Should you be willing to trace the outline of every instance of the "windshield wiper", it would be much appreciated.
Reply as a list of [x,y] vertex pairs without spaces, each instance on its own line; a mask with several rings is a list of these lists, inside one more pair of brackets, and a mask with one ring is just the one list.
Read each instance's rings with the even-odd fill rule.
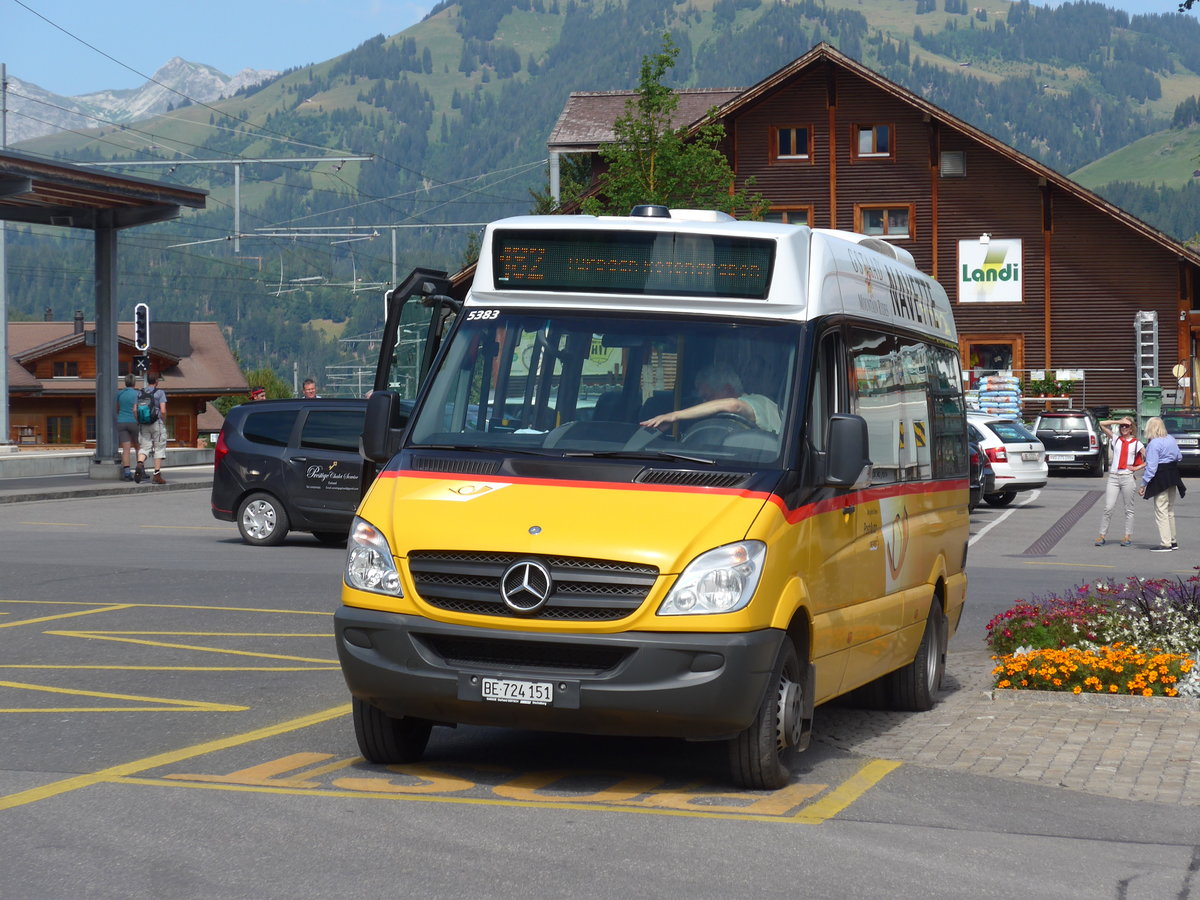
[[715,460],[707,458],[698,457],[666,451],[655,451],[643,450],[635,451],[614,450],[610,451],[567,451],[563,453],[563,457],[581,457],[665,460],[688,462],[710,466],[715,464]]
[[427,444],[414,444],[406,448],[412,450],[446,450],[467,452],[490,453],[498,455],[530,455],[542,457],[557,457],[559,454],[537,449],[514,447],[502,447],[475,445]]

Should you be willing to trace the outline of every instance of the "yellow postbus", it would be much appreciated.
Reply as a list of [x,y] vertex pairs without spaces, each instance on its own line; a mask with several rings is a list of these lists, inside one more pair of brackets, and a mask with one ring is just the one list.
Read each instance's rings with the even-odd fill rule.
[[898,710],[932,707],[967,590],[968,488],[964,406],[955,332],[947,296],[903,249],[864,235],[781,224],[739,222],[715,212],[638,207],[630,217],[519,217],[487,227],[472,287],[460,305],[439,294],[440,273],[417,274],[409,303],[393,303],[363,437],[363,454],[380,467],[353,525],[335,634],[361,752],[369,762],[398,763],[421,758],[433,726],[459,724],[727,742],[732,779],[744,788],[771,789],[787,784],[792,754],[808,745],[815,706],[860,688]]

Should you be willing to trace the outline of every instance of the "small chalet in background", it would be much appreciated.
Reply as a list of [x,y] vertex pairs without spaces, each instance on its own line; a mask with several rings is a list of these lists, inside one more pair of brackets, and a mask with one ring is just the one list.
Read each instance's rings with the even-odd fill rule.
[[[96,362],[94,325],[76,311],[73,321],[8,322],[8,370],[11,440],[18,444],[83,445],[96,438]],[[246,393],[249,388],[218,324],[209,322],[154,322],[148,369],[160,372],[160,386],[168,395],[167,431],[170,443],[179,446],[196,446],[198,438],[210,431],[212,422],[207,420],[204,432],[197,427],[200,415],[213,416],[208,403],[223,395]],[[122,322],[118,324],[118,387],[124,387],[123,376],[134,369],[134,357],[141,355],[134,345],[134,323]],[[141,375],[137,373],[137,387],[144,385]]]
[[[1187,403],[1175,366],[1196,387],[1200,312],[1200,254],[1061,175],[823,43],[754,86],[743,90],[681,91],[677,119],[695,129],[712,106],[727,132],[724,148],[740,188],[751,178],[770,204],[769,220],[869,233],[902,246],[945,287],[954,306],[964,370],[976,373],[1010,368],[1025,379],[1035,370],[1074,375],[1072,406],[1135,407],[1145,386],[1158,386]],[[591,154],[596,174],[599,148],[614,139],[613,126],[631,92],[572,93],[548,141],[553,177],[562,154]]]

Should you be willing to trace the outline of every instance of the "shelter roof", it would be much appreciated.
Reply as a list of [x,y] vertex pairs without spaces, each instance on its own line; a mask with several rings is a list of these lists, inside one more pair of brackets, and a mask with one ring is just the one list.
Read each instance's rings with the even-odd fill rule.
[[205,206],[207,192],[153,181],[116,175],[97,169],[87,168],[11,151],[0,152],[0,220],[91,229],[106,227],[123,228],[175,218],[182,207],[201,209]]

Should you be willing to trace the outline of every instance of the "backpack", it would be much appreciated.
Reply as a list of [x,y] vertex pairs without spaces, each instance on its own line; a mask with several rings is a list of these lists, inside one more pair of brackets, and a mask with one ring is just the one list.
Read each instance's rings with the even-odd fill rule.
[[158,421],[160,413],[159,403],[155,400],[155,389],[144,389],[139,391],[135,406],[135,419],[140,424],[150,424]]

